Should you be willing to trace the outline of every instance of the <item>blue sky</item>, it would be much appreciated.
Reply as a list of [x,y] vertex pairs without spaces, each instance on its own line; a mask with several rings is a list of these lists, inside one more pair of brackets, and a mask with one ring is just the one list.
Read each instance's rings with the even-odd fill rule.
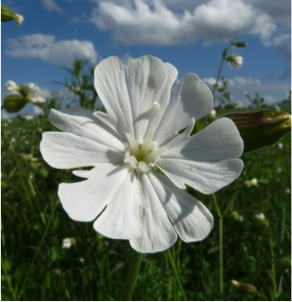
[[[244,58],[244,64],[239,70],[231,69],[225,63],[222,74],[230,80],[230,90],[235,101],[247,102],[243,92],[258,93],[267,97],[267,103],[275,103],[284,99],[290,89],[291,77],[291,4],[289,0],[179,0],[118,0],[112,1],[88,0],[3,0],[1,4],[6,4],[16,12],[24,16],[24,22],[17,28],[13,22],[2,23],[2,91],[7,80],[12,80],[18,83],[36,82],[40,87],[55,91],[61,90],[60,86],[55,85],[51,81],[63,81],[67,73],[60,67],[69,65],[76,59],[88,59],[93,66],[101,60],[112,55],[119,56],[125,64],[129,57],[137,58],[143,55],[150,54],[174,65],[179,70],[179,80],[186,73],[195,73],[207,83],[211,83],[217,72],[223,48],[237,35],[238,40],[249,43],[247,48],[231,50]],[[2,92],[2,100],[6,93]]]

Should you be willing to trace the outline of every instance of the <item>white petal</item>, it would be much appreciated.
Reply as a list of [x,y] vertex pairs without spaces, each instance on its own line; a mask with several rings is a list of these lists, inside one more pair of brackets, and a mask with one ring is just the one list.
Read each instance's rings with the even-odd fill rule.
[[129,95],[127,89],[125,76],[124,67],[122,63],[118,57],[109,57],[98,64],[95,69],[95,86],[97,93],[106,109],[108,114],[115,123],[119,132],[123,134],[128,133],[133,134],[133,124],[131,107],[129,99]]
[[94,226],[95,230],[104,236],[115,239],[131,239],[139,237],[142,235],[142,229],[139,214],[139,208],[142,203],[141,194],[139,187],[139,182],[135,174],[134,170],[131,170],[121,184],[119,183],[114,186],[116,187],[111,189],[114,191],[107,191],[106,188],[102,188],[102,190],[106,190],[109,196],[107,197],[108,203],[107,207],[97,220],[95,221]]
[[80,172],[87,172],[87,177],[91,176],[90,179],[82,182],[67,184],[63,183],[59,185],[59,189],[58,194],[63,207],[67,213],[73,220],[86,222],[94,220],[98,216],[108,203],[109,192],[114,192],[119,185],[123,182],[127,175],[128,171],[125,166],[118,168],[115,166],[108,164],[103,164],[89,171],[77,171]]
[[206,128],[195,135],[190,137],[185,141],[164,152],[161,157],[166,158],[172,158],[183,159],[202,162],[217,161],[239,158],[242,154],[243,150],[243,142],[238,130],[234,123],[229,118],[221,118],[210,125]]
[[158,144],[162,144],[168,137],[173,135],[188,125],[190,118],[194,117],[196,121],[209,114],[213,107],[213,96],[208,86],[203,83],[197,75],[193,74],[186,74],[182,79],[178,87],[177,88],[174,96],[167,108],[160,124],[154,139]]
[[87,138],[78,136],[70,133],[54,132],[44,132],[40,146],[40,150],[45,161],[51,166],[55,168],[64,169],[76,168],[79,167],[94,166],[100,163],[107,163],[118,164],[123,162],[124,158],[124,154],[95,142]]
[[136,139],[142,141],[147,125],[147,121],[143,120],[136,121],[140,115],[150,110],[154,102],[156,102],[161,106],[161,111],[163,113],[170,99],[171,88],[177,76],[177,71],[175,67],[168,63],[163,63],[160,59],[150,56],[144,56],[137,59],[130,59],[128,63],[128,71],[129,93],[133,116]]
[[149,173],[149,177],[155,191],[161,202],[176,231],[182,240],[186,242],[193,242],[202,240],[208,236],[213,227],[213,216],[205,206],[199,201],[184,191],[177,188],[163,175],[153,172],[155,173]]
[[204,194],[211,194],[228,185],[239,177],[244,165],[242,161],[238,159],[227,160],[219,162],[212,162],[208,163],[191,161],[179,159],[169,159],[171,158],[163,159],[161,158],[156,161],[156,165],[165,173],[176,186],[182,189],[185,189],[185,183]]
[[143,192],[145,198],[149,201],[149,205],[147,208],[141,207],[141,211],[140,216],[143,229],[143,236],[137,239],[130,241],[132,248],[139,252],[144,253],[153,253],[163,251],[167,249],[173,245],[177,241],[177,236],[161,204],[162,200],[160,200],[151,183],[148,177],[148,174],[141,174],[141,185]]
[[49,118],[50,122],[56,127],[66,132],[72,133],[82,137],[88,138],[103,145],[104,145],[121,152],[125,151],[125,145],[119,135],[112,128],[105,124],[99,119],[91,113],[91,112],[78,107],[74,107],[66,109],[59,111],[53,109],[50,111]]

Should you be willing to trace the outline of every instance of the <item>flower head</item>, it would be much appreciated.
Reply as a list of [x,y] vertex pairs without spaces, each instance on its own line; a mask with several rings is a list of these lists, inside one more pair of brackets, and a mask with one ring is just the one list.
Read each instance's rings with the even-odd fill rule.
[[15,19],[16,25],[18,26],[22,24],[24,20],[24,17],[22,15],[16,14]]
[[244,182],[245,184],[248,188],[254,186],[258,186],[258,180],[255,178],[251,179],[253,180],[248,180]]
[[208,87],[194,74],[186,74],[181,80],[172,100],[170,101],[171,88],[177,77],[177,71],[175,67],[151,56],[145,56],[138,59],[130,59],[128,63],[128,87],[127,87],[123,63],[116,57],[111,57],[98,64],[95,70],[95,88],[108,113],[97,112],[93,113],[79,108],[65,109],[61,111],[51,110],[49,117],[52,124],[66,132],[44,132],[40,148],[44,159],[53,167],[63,169],[94,167],[90,170],[76,170],[72,173],[85,180],[71,184],[60,184],[58,194],[64,209],[72,219],[85,222],[95,220],[94,227],[97,232],[109,238],[130,240],[131,247],[142,253],[151,253],[165,250],[175,243],[178,234],[186,243],[203,240],[213,228],[213,217],[207,208],[184,190],[186,184],[205,194],[211,194],[238,178],[243,167],[243,163],[239,158],[243,151],[243,142],[235,125],[230,119],[224,118],[219,119],[196,135],[190,136],[196,120],[208,115],[213,107],[213,97]]
[[209,115],[211,118],[215,118],[217,113],[216,110],[213,109],[213,111],[212,109]]
[[232,54],[227,57],[228,64],[230,67],[231,68],[235,67],[236,69],[240,68],[243,64],[243,57],[241,56],[237,56],[236,54]]
[[17,85],[14,81],[10,80],[8,80],[5,84],[5,90],[8,92],[12,92],[18,90],[18,86]]
[[40,89],[36,84],[32,83],[31,83],[27,85],[30,89],[28,96],[28,97],[32,103],[45,103],[46,101],[46,99]]

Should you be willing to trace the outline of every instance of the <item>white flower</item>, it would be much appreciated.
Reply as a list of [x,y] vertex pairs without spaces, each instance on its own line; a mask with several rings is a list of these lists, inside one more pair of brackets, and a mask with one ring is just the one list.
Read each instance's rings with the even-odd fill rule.
[[262,213],[258,213],[260,214],[256,214],[255,217],[259,220],[263,220],[261,221],[265,220],[265,215]]
[[250,180],[248,180],[244,182],[245,184],[248,188],[253,186],[257,186],[258,184],[258,180],[255,178],[253,178],[253,179],[249,181]]
[[[243,142],[235,125],[230,119],[224,118],[219,119],[198,134],[190,137],[195,121],[209,114],[213,107],[213,97],[208,87],[194,74],[186,74],[180,82],[172,100],[170,101],[171,88],[177,77],[177,71],[175,67],[151,56],[145,56],[138,59],[130,59],[128,63],[128,89],[123,64],[117,57],[111,57],[98,64],[95,70],[95,85],[97,92],[108,113],[97,112],[93,113],[79,108],[65,109],[61,111],[51,110],[49,117],[52,124],[65,132],[44,132],[40,148],[44,159],[53,167],[61,169],[68,169],[92,166],[91,170],[75,170],[72,174],[85,179],[80,182],[70,184],[66,183],[60,184],[58,194],[64,209],[73,220],[88,222],[94,220],[94,227],[97,232],[109,238],[130,240],[131,247],[142,253],[151,253],[165,250],[175,243],[178,235],[186,242],[202,241],[209,233],[213,226],[213,217],[207,208],[199,201],[184,191],[186,184],[205,194],[211,194],[238,178],[243,168],[243,163],[239,158],[243,151]],[[180,135],[179,130],[186,128]],[[158,172],[159,168],[165,175]]]
[[230,67],[231,68],[235,67],[236,69],[240,68],[243,64],[243,57],[241,56],[236,56],[236,54],[233,54],[228,57],[228,64]]
[[20,26],[18,25],[22,24],[23,20],[24,22],[24,17],[22,15],[16,14],[14,15],[16,15],[15,20],[17,26]]
[[62,248],[65,249],[69,249],[71,246],[71,239],[69,238],[65,238],[64,240],[63,238],[62,244]]
[[288,187],[286,190],[287,195],[288,194],[290,194],[290,189]]
[[31,83],[27,85],[30,89],[30,93],[29,91],[28,97],[31,99],[32,103],[42,103],[46,102],[46,99],[42,93],[40,89],[36,84]]
[[282,143],[278,143],[278,147],[279,149],[283,149],[283,144]]
[[16,91],[18,87],[16,83],[14,81],[10,80],[8,80],[5,84],[5,88],[6,92],[11,92]]
[[212,109],[209,115],[211,118],[215,118],[217,113],[216,110],[213,109],[213,111]]

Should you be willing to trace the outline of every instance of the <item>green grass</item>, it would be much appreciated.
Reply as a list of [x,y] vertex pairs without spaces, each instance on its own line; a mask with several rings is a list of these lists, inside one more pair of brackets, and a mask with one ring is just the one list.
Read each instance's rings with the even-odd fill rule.
[[[119,300],[122,291],[128,264],[130,259],[131,249],[127,241],[111,240],[98,235],[93,229],[93,223],[82,223],[72,221],[62,208],[57,196],[58,184],[62,182],[73,182],[79,180],[68,170],[61,171],[51,168],[42,159],[38,148],[42,131],[53,130],[46,117],[24,122],[14,118],[13,123],[2,122],[2,279],[2,300]],[[139,275],[133,300],[184,300],[171,261],[173,261],[188,300],[291,300],[291,268],[284,265],[280,258],[286,257],[291,259],[291,195],[286,190],[290,189],[291,169],[291,139],[289,134],[282,139],[283,146],[281,150],[277,145],[242,155],[245,165],[242,176],[231,185],[219,191],[216,195],[221,213],[229,206],[223,220],[224,295],[220,296],[219,247],[219,221],[212,196],[206,196],[189,188],[189,192],[204,203],[214,215],[215,225],[210,235],[202,242],[186,244],[180,240],[168,251],[152,255],[148,254],[143,256]],[[231,284],[232,279],[257,286],[258,294],[252,295],[238,289]],[[62,240],[72,236],[77,243],[69,249],[62,249]],[[259,186],[247,188],[243,182],[257,177]],[[254,217],[261,212],[265,214],[267,222],[263,223]],[[234,218],[234,211],[243,216],[242,222]]]

